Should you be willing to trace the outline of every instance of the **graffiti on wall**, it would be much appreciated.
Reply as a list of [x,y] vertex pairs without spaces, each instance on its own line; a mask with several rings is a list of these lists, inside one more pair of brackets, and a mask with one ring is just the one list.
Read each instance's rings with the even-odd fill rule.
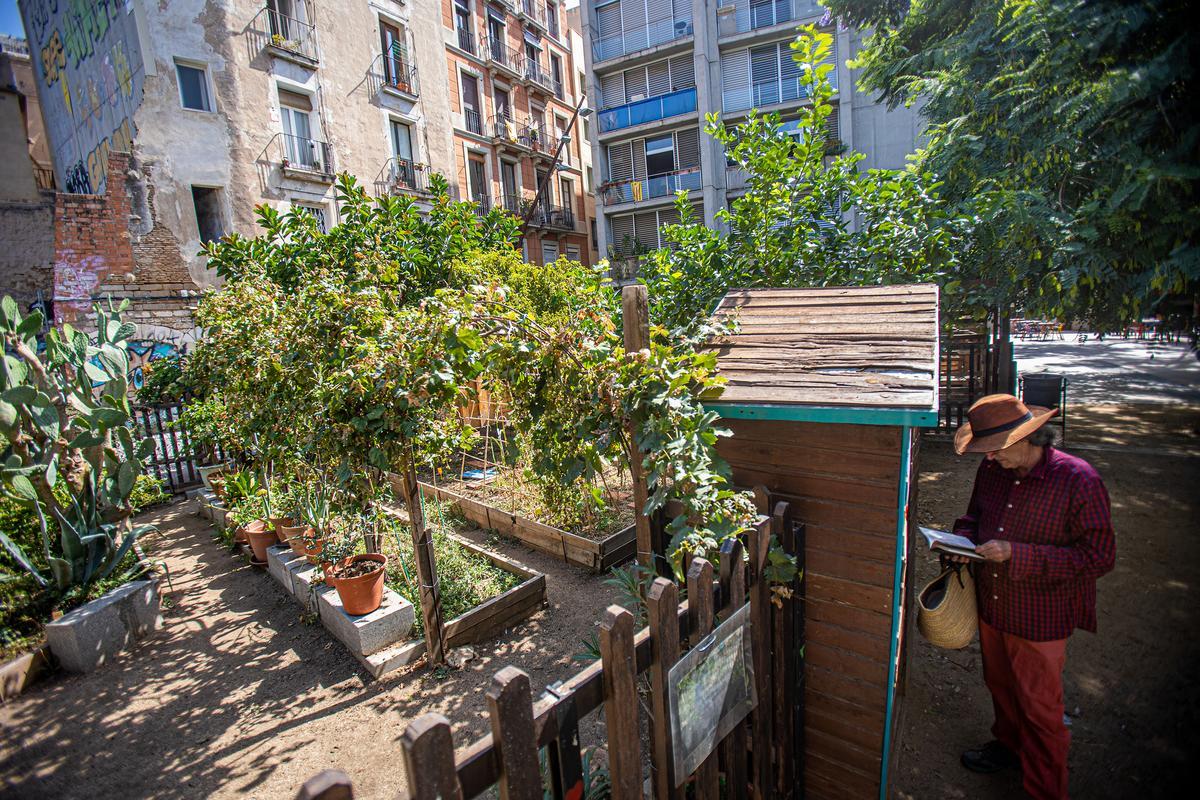
[[144,77],[132,0],[20,0],[30,39],[31,60],[42,87],[42,111],[59,179],[68,192],[101,194],[105,191],[109,153],[129,149],[136,131],[132,117],[141,103]]

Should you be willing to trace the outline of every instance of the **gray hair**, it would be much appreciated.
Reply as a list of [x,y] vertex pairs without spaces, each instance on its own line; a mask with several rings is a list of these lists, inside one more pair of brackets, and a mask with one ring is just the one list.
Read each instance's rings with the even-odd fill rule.
[[1057,430],[1052,427],[1049,422],[1026,437],[1025,441],[1032,445],[1040,447],[1053,446],[1057,444],[1059,439],[1059,434]]

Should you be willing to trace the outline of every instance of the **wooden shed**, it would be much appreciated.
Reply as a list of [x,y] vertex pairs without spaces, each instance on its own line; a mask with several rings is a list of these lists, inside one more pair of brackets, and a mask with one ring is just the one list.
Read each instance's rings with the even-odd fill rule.
[[909,555],[914,525],[919,429],[938,424],[938,288],[925,284],[879,287],[733,290],[724,297],[714,315],[739,321],[737,332],[713,340],[721,373],[729,381],[721,397],[708,404],[734,433],[719,444],[739,487],[766,486],[773,501],[788,500],[795,519],[805,525],[803,744],[796,763],[803,763],[806,796],[813,798],[885,796],[903,694],[906,634],[911,615]]

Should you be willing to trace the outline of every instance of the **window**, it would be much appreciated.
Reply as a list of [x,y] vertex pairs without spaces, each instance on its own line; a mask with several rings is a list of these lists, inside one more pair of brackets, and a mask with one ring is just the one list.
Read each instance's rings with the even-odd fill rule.
[[407,65],[408,55],[403,32],[398,26],[380,20],[381,51],[383,55],[384,75],[386,83],[406,91],[411,91],[411,82]]
[[205,244],[219,240],[225,234],[223,217],[221,206],[221,190],[216,188],[193,186],[191,190],[200,241]]
[[551,2],[547,2],[546,7],[548,34],[555,39],[560,39],[558,10],[557,6]]
[[572,181],[564,177],[560,179],[560,205],[570,210],[574,211],[574,194]]
[[468,160],[468,168],[469,192],[473,200],[478,204],[482,205],[486,203],[487,193],[485,163],[482,159],[475,159],[473,158]]
[[389,123],[391,136],[392,152],[395,157],[410,162],[414,160],[411,128],[408,124],[395,120],[390,120]]
[[270,22],[271,33],[287,40],[295,40],[301,38],[303,25],[307,23],[307,9],[305,0],[267,0],[268,15]]
[[284,136],[286,153],[290,162],[299,166],[313,168],[320,165],[317,143],[313,141],[311,127],[312,99],[306,95],[280,88],[279,93],[282,129]]
[[589,165],[586,167],[585,174],[585,188],[588,193],[593,192],[594,180],[594,176],[593,167]]
[[561,100],[564,96],[563,75],[561,58],[557,54],[551,53],[549,57],[553,90]]
[[511,121],[512,117],[509,92],[499,88],[494,88],[494,104],[497,116]]
[[480,112],[479,81],[477,77],[464,73],[460,73],[465,126],[467,130],[479,134],[483,133],[482,122]]
[[648,176],[654,176],[675,171],[674,138],[670,135],[660,137],[645,140],[646,172]]
[[308,214],[316,221],[318,229],[323,233],[328,233],[328,227],[325,208],[323,205],[306,205],[298,204],[294,206],[297,211]]
[[206,70],[202,67],[176,63],[176,68],[182,107],[186,109],[209,112],[213,110],[210,99]]
[[501,161],[501,180],[502,202],[505,208],[513,213],[519,213],[519,194],[517,186],[516,164],[509,161]]
[[593,250],[598,252],[598,241],[597,224],[595,218],[590,218],[591,244]]

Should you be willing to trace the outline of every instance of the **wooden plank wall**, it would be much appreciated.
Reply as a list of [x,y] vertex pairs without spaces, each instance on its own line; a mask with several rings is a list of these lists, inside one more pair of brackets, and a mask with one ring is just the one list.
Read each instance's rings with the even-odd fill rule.
[[896,537],[896,505],[901,463],[901,428],[891,427],[724,419],[735,435],[720,441],[719,451],[731,465],[737,486],[765,485],[776,499],[793,503],[793,517],[807,525],[807,574],[805,676],[806,790],[810,799],[878,796],[887,696]]

